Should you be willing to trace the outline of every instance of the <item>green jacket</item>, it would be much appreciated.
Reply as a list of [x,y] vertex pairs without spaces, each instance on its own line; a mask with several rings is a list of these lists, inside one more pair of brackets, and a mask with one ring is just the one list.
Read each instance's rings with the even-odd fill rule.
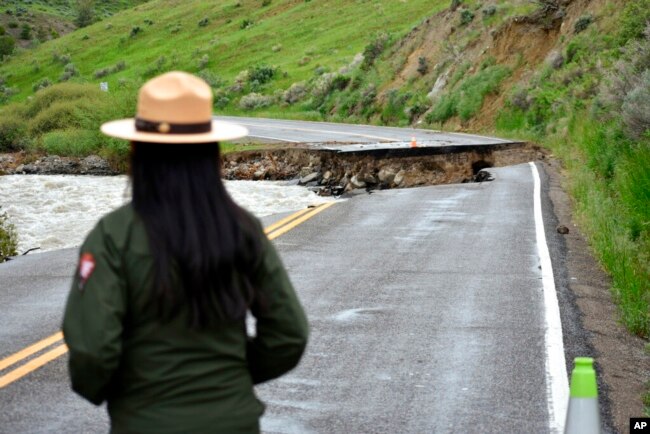
[[245,433],[258,431],[258,421],[265,408],[254,394],[253,385],[282,375],[297,365],[305,348],[308,334],[307,320],[279,257],[257,221],[263,245],[263,258],[253,275],[253,284],[267,295],[267,307],[263,312],[252,306],[251,311],[256,318],[256,337],[248,338],[244,321],[225,323],[200,331],[189,329],[184,314],[168,323],[158,322],[150,294],[153,278],[153,263],[143,223],[128,204],[103,217],[90,233],[80,249],[80,261],[67,302],[63,325],[64,337],[70,351],[69,368],[73,390],[95,404],[107,401],[113,433]]

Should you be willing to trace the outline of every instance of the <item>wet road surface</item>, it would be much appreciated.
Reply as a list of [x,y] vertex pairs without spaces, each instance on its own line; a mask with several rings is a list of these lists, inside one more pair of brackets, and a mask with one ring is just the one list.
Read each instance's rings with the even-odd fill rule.
[[[529,164],[491,170],[496,180],[489,182],[360,193],[329,208],[274,240],[310,318],[311,332],[309,348],[300,366],[288,376],[257,388],[259,396],[268,406],[261,425],[267,433],[309,433],[550,432],[545,356],[546,352],[543,291],[533,212],[533,180]],[[26,256],[0,267],[1,359],[58,331],[71,274],[76,262],[75,249]],[[109,429],[106,414],[69,391],[65,355],[0,390],[0,433],[56,433],[105,432]]]

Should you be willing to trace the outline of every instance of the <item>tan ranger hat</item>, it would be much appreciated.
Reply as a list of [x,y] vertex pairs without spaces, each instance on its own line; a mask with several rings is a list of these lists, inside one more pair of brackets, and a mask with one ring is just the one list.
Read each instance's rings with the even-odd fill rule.
[[192,143],[207,143],[240,138],[245,136],[249,133],[245,127],[228,122],[212,120],[212,90],[206,82],[196,76],[182,72],[169,72],[154,78],[143,85],[139,93],[136,118],[112,121],[101,125],[101,131],[106,135],[128,140],[142,142],[175,144]]

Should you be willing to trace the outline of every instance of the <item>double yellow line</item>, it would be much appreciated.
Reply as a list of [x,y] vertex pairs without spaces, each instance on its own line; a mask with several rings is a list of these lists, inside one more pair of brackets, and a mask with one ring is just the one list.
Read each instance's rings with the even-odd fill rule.
[[[8,368],[26,361],[26,363],[20,365],[5,374],[0,374],[0,389],[5,387],[63,355],[68,351],[67,346],[61,342],[63,338],[62,332],[58,332],[53,335],[33,344],[28,347],[5,358],[0,361],[0,373]],[[274,239],[289,231],[309,219],[333,205],[336,202],[329,202],[318,206],[304,209],[292,214],[265,228],[265,233],[270,240]],[[49,350],[31,359],[30,357],[49,348]]]

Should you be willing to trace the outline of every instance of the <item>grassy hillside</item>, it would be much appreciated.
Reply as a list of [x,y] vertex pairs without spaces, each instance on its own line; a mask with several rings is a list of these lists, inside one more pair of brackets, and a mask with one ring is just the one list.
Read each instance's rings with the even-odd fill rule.
[[[346,1],[264,0],[214,2],[154,0],[21,54],[0,65],[0,103],[0,148],[77,155],[99,153],[121,162],[127,150],[125,143],[102,137],[96,130],[101,121],[134,114],[136,90],[143,81],[166,70],[180,69],[200,74],[215,88],[215,112],[315,119],[490,132],[534,140],[549,147],[564,161],[578,216],[597,256],[613,278],[612,292],[621,309],[621,319],[631,332],[646,338],[650,335],[650,32],[645,27],[650,18],[650,0],[542,0],[538,1],[416,0],[389,2],[365,0]],[[104,94],[97,89],[100,81],[108,81],[111,91]]]
[[[0,0],[0,26],[23,48],[31,48],[41,43],[71,32],[78,27],[79,8],[77,0],[31,0],[27,1],[13,0]],[[85,0],[90,12],[86,19],[90,21],[98,21],[109,17],[119,11],[133,7],[146,0],[107,0],[101,1]]]

